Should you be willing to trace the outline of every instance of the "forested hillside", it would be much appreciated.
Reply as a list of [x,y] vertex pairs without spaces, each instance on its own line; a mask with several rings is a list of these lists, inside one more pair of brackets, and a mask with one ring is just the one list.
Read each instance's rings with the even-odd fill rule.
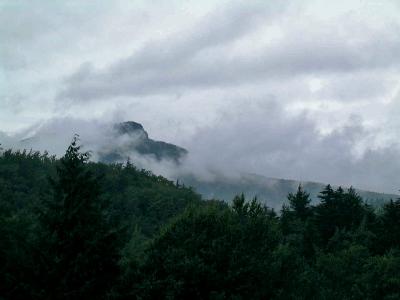
[[[204,198],[217,198],[230,203],[234,196],[244,192],[249,198],[258,197],[260,202],[279,210],[285,202],[286,194],[295,192],[300,183],[309,193],[313,203],[319,202],[318,194],[324,187],[326,183],[267,177],[257,174],[247,173],[242,170],[232,173],[222,169],[209,170],[205,172],[190,164],[185,164],[192,153],[177,145],[152,139],[142,124],[132,121],[116,123],[96,127],[98,137],[90,139],[93,134],[86,133],[85,144],[93,152],[93,160],[109,164],[125,162],[129,157],[135,159],[135,163],[141,167],[162,171],[169,176],[170,180],[178,181],[192,187]],[[18,149],[48,149],[47,144],[53,146],[51,151],[61,156],[64,149],[62,145],[68,146],[69,141],[66,135],[58,135],[55,131],[43,132],[39,130],[33,136],[15,142],[13,146]],[[397,195],[364,190],[357,188],[357,193],[362,196],[365,201],[376,206],[380,206],[391,199],[399,198]],[[348,182],[347,186],[351,186],[352,182]],[[309,179],[314,177],[310,174]],[[95,126],[95,122],[90,125]],[[55,152],[55,148],[60,149]]]
[[400,299],[400,200],[389,201],[379,211],[370,206],[352,189],[333,188],[328,185],[319,194],[320,203],[312,205],[309,194],[301,186],[287,197],[288,205],[276,212],[253,199],[249,201],[242,195],[236,196],[230,205],[217,200],[204,200],[191,189],[135,167],[134,162],[110,165],[90,162],[89,154],[81,151],[75,138],[62,158],[58,159],[45,153],[2,150],[0,158],[0,299]]

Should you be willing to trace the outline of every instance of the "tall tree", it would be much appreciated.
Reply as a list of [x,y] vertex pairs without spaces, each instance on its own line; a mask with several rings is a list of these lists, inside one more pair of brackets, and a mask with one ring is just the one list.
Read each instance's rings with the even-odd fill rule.
[[100,178],[95,176],[88,168],[89,153],[80,151],[80,147],[77,143],[77,136],[75,136],[65,155],[60,159],[60,164],[57,168],[57,177],[50,180],[53,188],[53,198],[45,203],[43,213],[40,219],[44,234],[44,246],[47,251],[47,286],[44,290],[43,298],[60,299],[73,299],[104,298],[113,280],[117,274],[117,266],[118,258],[116,233],[110,230],[103,213],[103,204],[101,200],[100,185]]
[[291,193],[289,193],[288,197],[290,208],[294,211],[296,216],[300,218],[301,220],[305,220],[310,214],[310,203],[311,201],[309,193],[308,193],[303,189],[301,185],[299,185],[296,193],[295,194]]
[[347,189],[349,190],[345,192],[340,186],[337,190],[333,190],[329,184],[319,195],[321,202],[316,208],[315,220],[323,242],[326,243],[334,234],[336,230],[341,229],[350,230],[358,227],[367,213],[366,208],[362,202],[362,198],[357,194],[353,188]]
[[384,249],[388,250],[391,248],[396,248],[400,249],[400,199],[394,201],[392,200],[388,203],[384,205],[383,213],[380,219],[381,223],[379,235],[379,239],[380,245],[382,245]]

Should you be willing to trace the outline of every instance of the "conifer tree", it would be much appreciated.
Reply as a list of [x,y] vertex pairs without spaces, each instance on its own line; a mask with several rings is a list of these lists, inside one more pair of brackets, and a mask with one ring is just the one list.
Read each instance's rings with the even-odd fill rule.
[[100,299],[105,297],[112,281],[116,277],[118,259],[115,233],[111,232],[103,214],[103,206],[100,195],[99,177],[95,176],[88,168],[89,153],[80,153],[80,147],[77,143],[77,136],[75,136],[65,155],[60,159],[60,164],[57,168],[57,178],[50,179],[53,190],[53,196],[51,200],[46,202],[41,221],[44,233],[44,244],[47,251],[47,287],[43,287],[45,292],[44,298],[55,299]]
[[330,184],[329,184],[323,189],[318,196],[319,199],[320,197],[321,203],[329,203],[333,201],[335,197],[335,193]]
[[363,206],[361,198],[352,187],[346,192],[340,187],[334,191],[329,184],[325,189],[320,193],[319,198],[321,199],[321,203],[316,206],[316,216],[315,220],[319,229],[320,235],[322,239],[325,243],[332,237],[336,230],[341,229],[350,230],[358,227],[363,219],[367,215],[367,210],[365,206]]
[[400,249],[400,199],[394,201],[392,200],[388,203],[384,205],[383,213],[381,217],[381,231],[379,235],[380,237],[380,244],[384,246],[385,249],[395,248]]
[[288,197],[290,208],[294,211],[295,215],[301,219],[301,220],[305,220],[310,214],[310,206],[309,206],[311,201],[309,193],[308,193],[303,189],[301,185],[299,185],[296,193],[295,194],[291,193],[289,193]]

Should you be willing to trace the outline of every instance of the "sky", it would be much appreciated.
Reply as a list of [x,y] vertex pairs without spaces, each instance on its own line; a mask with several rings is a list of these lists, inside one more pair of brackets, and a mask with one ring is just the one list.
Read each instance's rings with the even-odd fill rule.
[[153,138],[174,143],[189,149],[188,167],[203,172],[214,170],[227,173],[246,172],[282,178],[327,182],[386,192],[399,191],[400,154],[400,0],[295,1],[148,1],[118,0],[114,1],[0,0],[0,143],[4,144],[36,134],[53,133],[48,141],[49,147],[63,143],[75,131],[80,131],[83,142],[100,136],[104,124],[129,120],[140,122]]

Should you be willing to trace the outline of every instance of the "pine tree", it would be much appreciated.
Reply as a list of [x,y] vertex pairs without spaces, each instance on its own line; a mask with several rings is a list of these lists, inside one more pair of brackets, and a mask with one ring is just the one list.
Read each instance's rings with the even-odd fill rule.
[[291,193],[289,193],[288,198],[290,207],[294,212],[297,217],[304,221],[310,214],[310,206],[309,206],[311,201],[309,193],[303,190],[302,186],[300,185],[299,185],[296,193],[295,194]]
[[334,191],[329,184],[320,194],[321,203],[316,206],[316,216],[315,220],[319,229],[320,235],[322,239],[325,243],[333,236],[336,230],[341,229],[350,230],[358,227],[368,212],[365,206],[363,206],[362,199],[352,187],[346,192],[340,187]]
[[77,136],[75,136],[64,157],[60,159],[60,164],[57,168],[57,177],[50,180],[53,188],[53,198],[45,204],[45,210],[41,217],[41,223],[44,233],[44,242],[48,257],[47,266],[47,279],[44,298],[59,299],[73,299],[104,298],[112,282],[112,279],[116,277],[118,256],[117,254],[116,235],[109,229],[103,213],[103,204],[101,200],[99,177],[95,176],[88,168],[89,153],[80,153],[80,147],[77,143]]
[[384,248],[385,250],[389,250],[391,248],[395,248],[400,249],[400,199],[394,201],[392,200],[384,206],[383,213],[381,217],[381,222],[380,243]]
[[319,199],[320,197],[321,203],[328,203],[332,202],[335,198],[335,193],[330,184],[329,184],[324,188],[326,189],[322,190],[318,196]]

